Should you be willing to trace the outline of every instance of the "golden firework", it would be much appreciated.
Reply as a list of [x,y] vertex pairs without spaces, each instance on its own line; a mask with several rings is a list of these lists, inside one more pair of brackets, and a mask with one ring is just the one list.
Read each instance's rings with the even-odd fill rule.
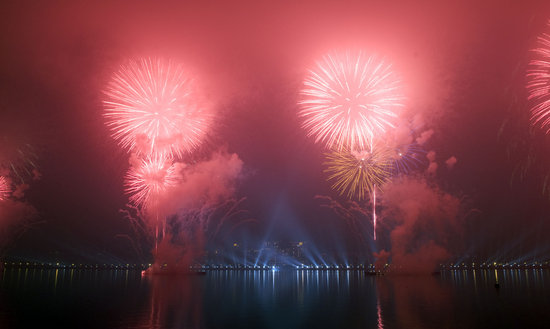
[[326,154],[326,160],[324,164],[327,168],[323,171],[328,174],[328,181],[332,182],[332,187],[342,195],[346,194],[347,197],[352,198],[356,197],[360,200],[364,200],[372,193],[376,186],[380,187],[390,178],[392,171],[392,167],[393,159],[391,150],[383,145],[375,145],[368,150],[364,151],[352,151],[348,150],[334,151]]

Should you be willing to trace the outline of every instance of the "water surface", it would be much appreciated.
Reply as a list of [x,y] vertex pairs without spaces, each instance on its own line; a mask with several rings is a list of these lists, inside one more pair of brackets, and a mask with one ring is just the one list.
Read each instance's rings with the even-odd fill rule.
[[[212,271],[203,276],[172,277],[168,276],[142,277],[138,271],[76,270],[5,269],[0,275],[0,328],[39,328],[43,327],[72,328],[298,328],[550,328],[550,270],[505,270],[447,271],[440,275],[396,276],[368,276],[359,271]],[[501,288],[496,289],[494,283],[498,279]]]

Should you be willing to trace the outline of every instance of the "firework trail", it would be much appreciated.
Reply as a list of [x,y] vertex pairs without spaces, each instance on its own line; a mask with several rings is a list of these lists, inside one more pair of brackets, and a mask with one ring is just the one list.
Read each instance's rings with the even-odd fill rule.
[[372,196],[373,204],[373,237],[375,241],[376,239],[376,225],[377,221],[376,210],[376,185],[374,185],[373,192],[372,191],[373,198]]
[[142,154],[149,155],[178,157],[197,148],[202,141],[210,125],[210,116],[208,112],[200,103],[191,79],[181,66],[169,61],[152,58],[131,61],[114,74],[104,93],[107,98],[103,101],[105,109],[104,115],[107,120],[107,125],[111,128],[113,136],[123,148]]
[[[133,236],[148,241],[153,237],[153,234],[149,225],[148,226],[146,220],[147,216],[143,209],[132,204],[126,204],[126,209],[119,209],[119,211],[123,216],[131,224],[130,226],[133,230]],[[124,239],[128,241],[131,245],[133,249],[136,253],[141,259],[145,259],[143,250],[140,243],[136,243],[133,238],[129,235],[125,234],[117,234],[116,237]]]
[[[162,195],[178,184],[180,177],[174,164],[169,160],[158,157],[141,159],[138,168],[132,167],[129,171],[126,177],[126,192],[131,195],[129,198],[130,202],[145,209],[154,211],[155,215],[155,250],[158,250],[159,230],[160,222],[158,205],[159,199]],[[162,235],[164,238],[166,225],[165,220],[162,220]]]
[[[182,209],[178,212],[177,216],[179,220],[179,226],[177,229],[183,232],[191,232],[196,231],[195,237],[202,233],[206,241],[212,241],[217,238],[224,227],[229,230],[232,231],[239,226],[249,222],[255,222],[255,219],[249,218],[243,216],[248,216],[248,212],[240,207],[246,198],[237,199],[231,198],[226,200],[214,203],[209,203],[203,204],[196,208]],[[234,225],[229,226],[230,223]]]
[[364,236],[362,233],[364,230],[363,225],[360,219],[362,217],[368,217],[370,214],[364,205],[352,200],[346,200],[346,204],[341,204],[339,201],[335,200],[328,196],[324,196],[316,195],[315,198],[321,200],[322,204],[321,206],[332,210],[339,218],[343,218],[351,229],[352,236],[356,239],[361,246],[366,246],[366,241]]
[[332,188],[338,191],[341,195],[345,195],[350,199],[356,198],[361,201],[369,197],[372,205],[373,231],[374,240],[376,240],[376,226],[377,222],[376,207],[376,191],[393,176],[401,174],[407,174],[411,171],[425,162],[424,150],[416,143],[398,145],[396,146],[390,146],[383,144],[376,144],[370,151],[354,152],[345,150],[341,151],[336,151],[326,154],[327,161],[324,163],[326,167],[325,172],[329,175],[328,180],[333,182]]
[[18,140],[17,136],[5,135],[0,137],[0,145],[2,145],[2,151],[0,155],[0,170],[4,170],[9,171],[9,175],[14,185],[27,183],[31,179],[38,179],[40,175],[39,176],[37,165],[38,156],[34,147],[24,141]]
[[200,255],[205,246],[216,249],[221,247],[225,242],[226,234],[230,234],[239,226],[249,223],[253,223],[256,221],[249,217],[247,211],[240,209],[241,204],[246,198],[237,199],[233,198],[214,203],[207,203],[195,208],[182,209],[177,215],[179,227],[175,227],[175,231],[179,231],[178,238],[174,242],[188,250],[191,255]]
[[5,177],[1,176],[0,177],[0,201],[2,201],[8,198],[11,191],[10,188],[8,181]]
[[302,125],[308,132],[308,136],[315,136],[315,142],[322,142],[330,149],[367,149],[374,138],[386,132],[387,128],[393,128],[404,99],[400,90],[400,79],[392,72],[390,64],[365,55],[360,52],[356,54],[348,52],[342,54],[326,55],[314,70],[310,70],[309,75],[305,80],[299,104],[302,108],[298,115],[304,119]]
[[382,145],[378,145],[375,147],[371,147],[369,151],[337,151],[327,154],[326,168],[325,171],[328,175],[328,180],[333,181],[332,188],[339,191],[340,195],[347,194],[348,198],[356,197],[360,200],[366,199],[366,195],[370,195],[372,201],[373,233],[374,240],[376,240],[376,189],[385,183],[390,178],[392,171],[392,150]]
[[[550,34],[544,33],[538,39],[538,47],[532,50],[536,58],[530,61],[527,73],[527,83],[528,99],[534,102],[531,110],[531,121],[534,125],[538,125],[548,133],[550,132]],[[550,20],[547,25],[550,27]]]

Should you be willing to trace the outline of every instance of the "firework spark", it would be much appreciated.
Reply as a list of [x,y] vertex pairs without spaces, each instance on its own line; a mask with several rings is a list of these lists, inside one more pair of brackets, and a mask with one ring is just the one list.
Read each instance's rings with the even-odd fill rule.
[[304,119],[302,125],[308,132],[308,136],[315,136],[315,142],[323,142],[327,148],[334,148],[340,150],[344,148],[355,149],[367,149],[372,142],[373,138],[383,133],[390,127],[394,127],[397,116],[397,112],[403,105],[404,98],[401,93],[400,88],[401,81],[392,71],[391,65],[374,57],[370,57],[361,53],[353,54],[348,52],[342,55],[338,54],[325,56],[322,61],[317,63],[316,69],[310,71],[304,83],[305,87],[301,92],[302,100],[298,103],[302,108],[298,115]]
[[[538,38],[538,47],[532,50],[537,58],[530,61],[527,76],[527,80],[528,99],[534,102],[531,110],[531,120],[534,125],[540,125],[541,128],[545,129],[547,134],[550,132],[550,34],[545,33]],[[548,24],[550,28],[550,20]]]
[[141,159],[139,166],[130,168],[126,178],[126,192],[131,195],[129,199],[133,204],[147,208],[151,206],[157,201],[160,196],[171,188],[176,186],[180,178],[175,165],[171,163],[171,160],[167,160],[163,158],[150,158]]
[[327,159],[325,163],[326,167],[325,172],[329,175],[328,180],[333,182],[332,187],[342,195],[345,194],[350,198],[356,197],[360,200],[366,199],[368,195],[374,191],[376,184],[379,188],[390,178],[392,170],[392,155],[391,150],[383,146],[376,146],[367,151],[350,151],[346,150],[340,151],[334,151],[326,154]]
[[394,174],[408,174],[413,170],[417,168],[426,162],[425,150],[421,146],[416,143],[406,144],[400,145],[394,148],[392,157],[393,159],[393,166]]
[[112,129],[112,136],[117,139],[122,147],[142,154],[159,156],[181,157],[185,152],[190,152],[198,147],[203,140],[210,123],[210,116],[207,110],[199,104],[192,79],[188,77],[182,66],[170,61],[149,58],[131,61],[114,74],[104,93],[108,97],[104,100],[105,114],[107,125]]
[[10,192],[10,187],[8,181],[5,177],[1,176],[0,177],[0,201],[2,201],[8,198]]

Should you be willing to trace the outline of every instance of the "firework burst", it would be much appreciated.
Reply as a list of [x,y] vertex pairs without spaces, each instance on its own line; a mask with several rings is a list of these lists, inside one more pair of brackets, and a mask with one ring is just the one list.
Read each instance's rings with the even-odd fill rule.
[[[531,109],[531,120],[534,125],[538,125],[548,133],[550,132],[550,34],[545,33],[538,38],[538,47],[532,50],[536,58],[530,61],[527,76],[527,80],[528,99],[534,103]],[[550,28],[550,20],[548,25]]]
[[107,98],[103,101],[105,109],[104,115],[115,139],[119,141],[121,146],[132,151],[147,155],[178,157],[197,148],[203,140],[210,125],[210,116],[207,110],[199,104],[192,80],[183,69],[182,66],[170,61],[149,58],[131,61],[114,74],[104,93]]
[[376,146],[367,151],[351,151],[347,150],[339,151],[334,151],[326,154],[325,171],[328,175],[328,180],[332,182],[332,187],[342,195],[346,194],[348,198],[356,197],[360,200],[366,199],[371,193],[374,193],[376,186],[380,187],[390,178],[392,170],[392,155],[391,150],[383,146]]
[[355,149],[367,149],[372,142],[373,138],[385,132],[389,127],[394,127],[398,111],[403,105],[404,98],[401,93],[400,89],[401,80],[392,72],[391,65],[374,57],[367,56],[361,53],[353,54],[348,52],[342,55],[338,54],[325,56],[309,74],[305,80],[299,104],[302,108],[298,115],[304,119],[302,125],[308,132],[308,136],[315,136],[315,142],[323,142],[327,148],[342,150],[344,148]]
[[8,198],[10,191],[11,193],[10,188],[8,180],[4,177],[2,176],[0,176],[0,201],[2,201]]
[[136,205],[147,208],[155,204],[160,196],[171,188],[176,186],[180,178],[175,165],[169,160],[162,158],[150,158],[141,159],[138,167],[131,167],[126,177],[126,191],[130,196],[129,201]]

